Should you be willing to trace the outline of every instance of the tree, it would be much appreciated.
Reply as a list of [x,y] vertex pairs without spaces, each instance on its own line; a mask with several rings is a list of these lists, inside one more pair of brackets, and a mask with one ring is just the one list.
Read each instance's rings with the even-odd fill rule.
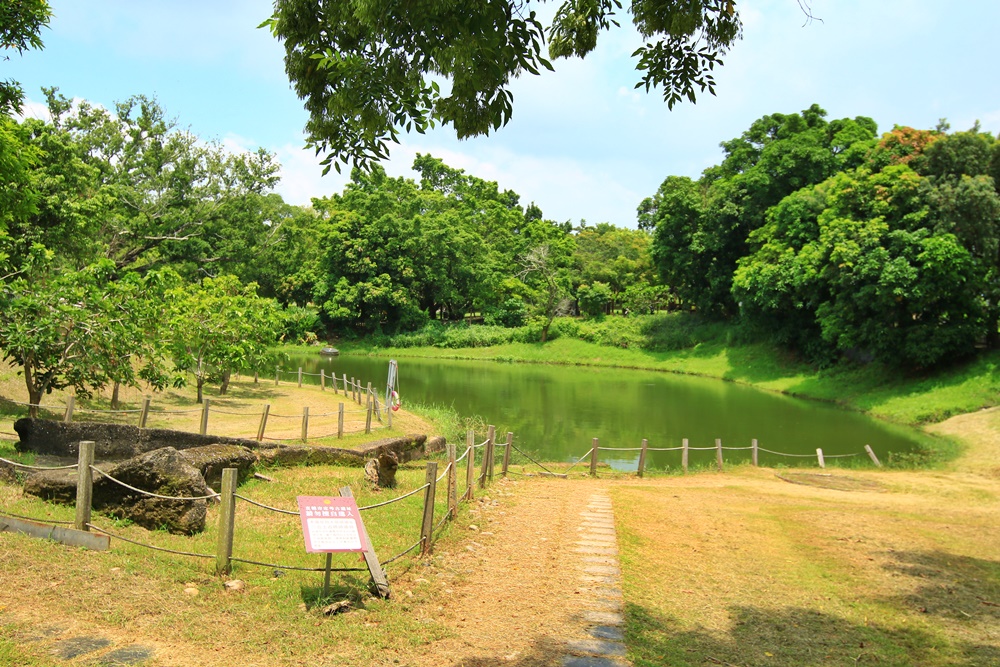
[[602,318],[605,314],[612,300],[612,295],[611,288],[606,284],[596,280],[592,285],[582,284],[577,291],[577,296],[580,308],[583,313],[589,317],[596,318]]
[[[273,16],[263,23],[284,44],[286,72],[310,115],[306,128],[309,145],[330,153],[323,162],[340,170],[340,163],[364,168],[388,155],[387,141],[397,142],[402,129],[422,132],[438,123],[453,126],[459,138],[488,134],[509,122],[514,108],[510,81],[524,72],[535,74],[552,67],[542,53],[542,45],[548,38],[550,58],[585,56],[595,48],[599,32],[617,25],[615,10],[621,8],[619,0],[565,0],[547,28],[525,0],[396,3],[391,0],[338,0],[277,0]],[[741,37],[741,22],[733,0],[633,0],[630,9],[636,26],[647,42],[634,53],[641,76],[635,87],[661,87],[669,108],[684,98],[694,102],[699,92],[714,92],[713,70],[730,46]]]
[[548,332],[555,317],[562,297],[569,293],[565,273],[562,267],[566,261],[565,249],[546,244],[537,246],[527,251],[519,260],[521,267],[518,277],[524,280],[533,280],[537,291],[536,304],[537,311],[545,321],[542,329],[540,342],[545,343],[548,338]]
[[990,211],[995,222],[998,209],[973,183],[961,191],[937,195],[931,182],[904,164],[895,164],[873,174],[867,167],[840,173],[822,184],[791,194],[769,213],[767,224],[752,235],[751,242],[759,248],[741,261],[734,279],[734,293],[748,319],[814,358],[831,359],[835,353],[875,359],[903,368],[923,368],[972,353],[976,341],[997,325],[986,318],[986,268],[954,232],[964,218],[937,200],[964,201],[956,210]]
[[[0,6],[0,51],[16,50],[20,56],[28,49],[41,49],[43,45],[40,35],[41,29],[47,26],[51,16],[51,10],[46,0],[5,0]],[[0,116],[20,112],[23,101],[23,92],[17,82],[10,80],[0,80]],[[9,60],[9,55],[3,55],[2,60]]]
[[[261,201],[278,180],[274,156],[261,149],[251,154],[232,154],[219,144],[202,142],[196,135],[179,129],[154,99],[136,95],[116,104],[114,113],[84,102],[75,105],[53,88],[45,90],[53,123],[26,121],[42,150],[53,156],[57,200],[70,202],[54,210],[51,218],[83,235],[88,254],[111,258],[119,268],[140,267],[144,270],[168,264],[190,279],[230,272],[267,241],[269,228],[264,217],[265,202]],[[59,179],[61,170],[70,172],[75,180]],[[65,253],[66,239],[60,239],[60,247]]]
[[243,369],[259,369],[269,357],[270,350],[277,342],[281,324],[280,310],[274,301],[257,297],[255,284],[244,285],[234,276],[221,276],[217,278],[207,278],[200,284],[184,284],[176,286],[167,292],[168,310],[166,314],[170,338],[168,344],[175,366],[195,374],[198,403],[202,402],[205,381],[221,381],[220,393],[226,394],[231,373]]
[[826,112],[816,104],[798,114],[770,114],[755,121],[740,137],[721,143],[726,155],[722,163],[706,170],[697,183],[679,177],[668,177],[656,195],[639,206],[639,220],[645,228],[655,227],[652,252],[665,285],[675,289],[681,300],[709,316],[734,317],[739,309],[731,297],[732,277],[740,258],[749,252],[747,241],[752,232],[765,224],[767,210],[795,191],[820,182],[839,171],[862,165],[875,140],[876,124],[866,117],[825,121]]
[[149,332],[149,287],[134,274],[117,281],[112,263],[103,261],[79,271],[45,271],[39,268],[0,287],[0,309],[5,315],[0,320],[0,352],[6,360],[21,366],[33,416],[37,416],[37,407],[43,396],[54,390],[73,387],[78,395],[86,396],[111,382],[134,385],[139,377],[160,385],[165,381]]

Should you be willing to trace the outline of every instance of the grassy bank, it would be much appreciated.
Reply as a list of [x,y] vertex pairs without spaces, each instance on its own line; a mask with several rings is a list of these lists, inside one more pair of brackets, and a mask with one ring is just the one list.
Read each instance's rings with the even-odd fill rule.
[[[547,343],[508,342],[457,347],[461,343],[489,342],[494,338],[471,334],[428,345],[384,346],[397,339],[378,339],[342,342],[337,345],[345,354],[374,354],[387,356],[485,360],[634,368],[714,377],[772,391],[833,402],[892,422],[914,426],[940,421],[951,416],[997,405],[1000,400],[1000,352],[985,353],[976,359],[931,372],[906,374],[879,364],[862,365],[845,362],[829,368],[817,368],[769,344],[752,341],[736,329],[716,324],[676,325],[677,331],[642,336],[588,335],[589,341],[563,333]],[[561,323],[563,330],[580,332],[580,328]],[[404,342],[421,339],[402,338]]]

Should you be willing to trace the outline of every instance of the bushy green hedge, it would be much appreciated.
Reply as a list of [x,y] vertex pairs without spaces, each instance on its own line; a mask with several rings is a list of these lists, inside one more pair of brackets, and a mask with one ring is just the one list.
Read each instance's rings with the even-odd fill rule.
[[[600,320],[582,319],[568,317],[556,318],[549,330],[548,341],[562,337],[573,338],[601,345],[662,351],[690,348],[699,344],[719,341],[731,343],[734,335],[744,340],[749,335],[730,324],[707,322],[692,313],[680,312],[626,317],[608,317]],[[414,347],[467,348],[496,346],[514,342],[535,343],[540,342],[545,318],[534,318],[524,326],[509,328],[496,325],[470,325],[464,322],[447,324],[435,321],[417,331],[403,334],[378,336],[373,341],[377,347],[409,348]]]

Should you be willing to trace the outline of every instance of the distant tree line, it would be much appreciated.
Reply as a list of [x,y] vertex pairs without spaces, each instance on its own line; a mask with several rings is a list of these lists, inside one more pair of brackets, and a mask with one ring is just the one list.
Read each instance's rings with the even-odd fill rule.
[[972,354],[979,347],[996,345],[1000,304],[1000,142],[978,127],[952,134],[944,121],[934,131],[899,127],[878,137],[875,122],[863,117],[826,121],[826,112],[815,105],[799,114],[771,114],[756,121],[739,137],[722,144],[725,158],[696,179],[671,176],[639,208],[640,226],[653,232],[652,253],[659,274],[684,305],[707,316],[741,322],[820,363],[842,358],[878,360],[900,367],[923,368]]

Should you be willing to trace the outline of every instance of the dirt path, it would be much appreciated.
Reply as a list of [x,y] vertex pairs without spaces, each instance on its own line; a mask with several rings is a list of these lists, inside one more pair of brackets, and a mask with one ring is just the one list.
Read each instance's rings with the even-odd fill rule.
[[576,550],[582,511],[595,491],[602,490],[607,483],[534,478],[518,481],[501,480],[485,495],[475,500],[473,536],[458,552],[438,551],[424,575],[413,578],[415,583],[431,582],[443,591],[437,602],[418,608],[417,613],[436,620],[454,631],[456,635],[422,647],[417,655],[399,656],[400,664],[473,667],[502,664],[526,667],[560,664],[567,651],[567,643],[584,637],[581,616],[585,609],[586,591],[581,587]]

